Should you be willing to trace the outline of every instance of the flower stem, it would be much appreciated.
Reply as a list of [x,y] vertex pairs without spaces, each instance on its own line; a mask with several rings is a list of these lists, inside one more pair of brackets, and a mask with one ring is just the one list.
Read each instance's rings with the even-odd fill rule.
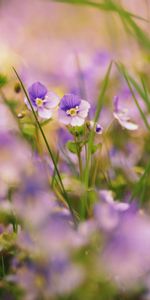
[[5,275],[5,267],[4,260],[4,256],[2,254],[1,258],[1,262],[2,272],[2,277],[6,276]]
[[54,166],[56,173],[58,177],[60,186],[61,186],[62,192],[67,203],[69,207],[69,208],[75,222],[74,214],[68,198],[68,196],[64,187],[61,176],[57,167],[57,164],[54,157],[51,149],[48,143],[47,139],[41,126],[37,116],[34,110],[31,102],[25,87],[20,77],[14,67],[13,69],[20,83],[25,95],[26,96],[28,101],[37,124],[42,136],[48,151]]
[[82,179],[83,168],[82,165],[81,152],[80,147],[78,143],[77,137],[75,136],[74,135],[75,145],[76,143],[77,154],[79,166],[80,174],[81,181]]

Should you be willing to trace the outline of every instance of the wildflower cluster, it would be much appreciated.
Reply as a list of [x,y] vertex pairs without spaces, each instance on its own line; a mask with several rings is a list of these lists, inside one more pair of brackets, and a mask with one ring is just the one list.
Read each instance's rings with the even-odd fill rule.
[[[150,300],[150,148],[149,144],[150,130],[150,97],[149,58],[147,49],[150,49],[150,40],[139,26],[136,20],[137,16],[124,8],[120,1],[109,0],[104,2],[82,0],[74,1],[64,0],[60,2],[89,5],[89,10],[85,10],[82,17],[80,9],[61,6],[61,12],[58,11],[59,4],[40,1],[34,1],[33,10],[31,2],[27,0],[19,7],[28,7],[27,13],[23,10],[17,18],[11,17],[8,22],[15,20],[14,29],[17,37],[21,31],[21,43],[16,46],[26,57],[28,64],[20,63],[18,54],[13,69],[13,73],[4,75],[3,68],[0,69],[0,300]],[[106,13],[115,12],[127,30],[126,39],[131,32],[138,40],[138,47],[129,40],[128,46],[132,51],[125,49],[126,42],[119,48],[119,34],[115,35],[116,49],[114,45],[114,39],[110,38],[113,47],[100,48],[97,31],[90,28],[88,38],[96,35],[96,40],[88,42],[89,52],[81,41],[87,34],[87,29],[78,41],[74,41],[76,34],[72,35],[71,20],[77,19],[86,24],[86,17],[94,6],[93,17],[101,8]],[[67,14],[65,25],[71,34],[70,43],[59,42],[54,33],[59,28],[59,38],[64,30],[60,19]],[[24,24],[30,21],[33,25],[31,32],[32,37],[27,47],[22,47]],[[9,4],[0,3],[1,14],[0,25],[7,5],[11,7],[13,14],[18,13],[19,1],[13,0]],[[121,29],[117,26],[111,27],[111,17],[101,29],[101,35],[105,28],[112,33]],[[0,49],[0,68],[8,49]],[[99,18],[88,17],[91,23],[97,19],[99,27]],[[120,60],[123,51],[126,59]],[[4,26],[0,27],[2,38]],[[13,33],[9,36],[11,45]],[[28,31],[24,30],[30,40]],[[141,65],[138,67],[139,57]],[[6,16],[9,17],[9,8]],[[76,30],[78,24],[74,23]],[[51,30],[53,34],[49,39]]]

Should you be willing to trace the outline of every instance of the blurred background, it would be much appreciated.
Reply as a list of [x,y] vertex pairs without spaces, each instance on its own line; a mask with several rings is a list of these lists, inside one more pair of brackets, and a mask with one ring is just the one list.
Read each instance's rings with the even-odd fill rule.
[[[142,62],[139,58],[141,55],[141,51],[136,42],[126,31],[121,18],[114,13],[109,13],[85,6],[57,3],[50,0],[28,0],[24,1],[16,0],[0,0],[0,72],[12,73],[11,67],[15,65],[22,74],[27,82],[38,80],[43,80],[54,85],[59,83],[61,85],[76,69],[75,57],[77,53],[80,59],[81,69],[90,70],[92,64],[99,63],[102,69],[105,64],[111,57],[128,63],[128,65],[135,65],[140,68]],[[121,4],[128,10],[147,19],[149,18],[149,0],[125,0],[116,2]],[[149,31],[149,26],[148,22],[142,21],[135,21],[145,30]]]

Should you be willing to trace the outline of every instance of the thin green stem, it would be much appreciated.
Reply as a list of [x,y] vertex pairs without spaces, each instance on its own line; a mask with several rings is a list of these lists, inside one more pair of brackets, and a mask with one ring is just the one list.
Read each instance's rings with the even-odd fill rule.
[[76,145],[77,153],[78,161],[79,165],[80,175],[81,181],[82,179],[83,167],[82,166],[81,151],[80,147],[78,143],[77,137],[75,136],[74,135],[74,140]]
[[[18,229],[18,226],[17,219],[14,212],[12,208],[11,207],[12,219],[12,224],[14,233],[17,233]],[[14,192],[13,188],[10,188],[8,191],[8,199],[10,203],[12,203],[12,199],[13,193]]]
[[[35,119],[42,136],[46,146],[49,154],[53,163],[56,173],[58,177],[59,181],[63,194],[70,209],[72,216],[74,216],[74,214],[68,198],[68,196],[64,187],[61,176],[57,167],[57,164],[54,157],[51,149],[49,145],[43,130],[41,126],[37,116],[34,110],[31,102],[25,87],[20,77],[14,67],[13,69],[20,83],[25,95],[26,96],[28,101],[31,108],[31,110]],[[74,219],[75,221],[75,218]]]
[[5,277],[5,269],[4,256],[2,254],[1,258],[1,262],[2,272],[2,277]]
[[39,121],[37,116],[34,110],[31,102],[27,92],[23,84],[21,79],[15,69],[13,68],[14,71],[20,83],[25,95],[26,96],[30,106],[35,119],[42,136],[46,146],[51,158],[55,168],[57,174],[63,191],[64,193],[65,191],[62,181],[61,177],[58,170],[57,165],[53,156],[52,150],[51,149],[47,141],[46,137],[42,128]]
[[[98,103],[96,112],[94,120],[94,126],[93,126],[95,129],[96,122],[97,122],[103,105],[105,94],[108,84],[109,77],[112,65],[112,62],[111,62],[106,73],[106,75],[103,81],[102,86],[98,100]],[[89,183],[90,164],[92,153],[92,146],[94,141],[95,133],[94,129],[92,130],[91,130],[88,143],[87,156],[86,166],[85,171],[85,185],[87,189],[89,185]]]

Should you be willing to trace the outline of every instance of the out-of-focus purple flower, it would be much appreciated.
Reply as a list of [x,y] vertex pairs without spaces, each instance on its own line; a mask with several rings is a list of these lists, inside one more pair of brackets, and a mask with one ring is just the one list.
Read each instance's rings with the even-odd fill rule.
[[138,180],[139,176],[140,175],[136,173],[135,168],[136,165],[141,158],[142,156],[142,149],[141,144],[129,143],[126,142],[124,149],[124,151],[116,148],[114,147],[110,150],[110,154],[111,162],[113,170],[116,169],[122,169],[131,182],[134,182]]
[[130,209],[130,205],[127,203],[122,202],[114,201],[113,196],[111,191],[103,190],[101,191],[100,192],[100,196],[101,202],[97,203],[95,207],[95,216],[99,227],[105,231],[111,231],[115,229],[118,225],[120,221],[120,219],[125,212]]
[[65,130],[64,128],[59,128],[58,131],[58,145],[59,143],[60,147],[64,147],[64,146],[68,141],[73,140],[73,138],[70,132]]
[[102,134],[103,130],[103,128],[100,124],[96,123],[93,122],[95,121],[90,121],[90,123],[89,121],[87,125],[89,129],[94,129],[94,131],[98,134]]
[[82,283],[84,278],[84,273],[83,268],[73,263],[68,259],[69,258],[61,255],[52,257],[51,261],[36,261],[26,260],[23,264],[17,271],[16,275],[9,276],[9,282],[15,282],[19,283],[22,288],[24,292],[26,297],[23,299],[37,299],[41,295],[44,299],[48,299],[55,296],[55,295],[59,295],[68,294]]
[[6,105],[3,105],[1,102],[0,104],[0,133],[2,133],[10,131],[12,132],[13,131],[17,132],[18,131],[17,124],[16,125],[15,121],[12,116],[11,113]]
[[119,99],[119,98],[117,95],[114,99],[114,110],[113,114],[115,119],[117,119],[119,123],[123,128],[133,131],[138,129],[138,125],[133,122],[130,121],[130,118],[128,114],[128,109],[124,108],[125,109],[119,109],[118,105]]
[[[52,92],[48,92],[47,89],[44,85],[39,82],[36,82],[30,86],[28,90],[29,96],[33,109],[38,112],[38,115],[42,118],[47,119],[51,118],[53,114],[59,103],[59,98],[56,94]],[[25,98],[25,102],[28,108],[31,110],[30,103],[29,103],[27,98]]]
[[99,65],[103,67],[103,66],[107,66],[111,59],[111,57],[110,53],[105,50],[101,50],[101,51],[96,52],[94,56],[93,60],[95,64],[95,66]]
[[0,147],[1,151],[0,162],[0,180],[2,188],[1,192],[0,190],[0,196],[3,189],[4,189],[5,192],[5,185],[9,186],[8,187],[16,185],[20,181],[20,177],[21,173],[26,171],[29,167],[31,162],[31,154],[30,149],[27,143],[20,138],[14,134],[11,134],[7,132],[0,134]]
[[88,114],[90,108],[90,104],[86,101],[85,100],[81,100],[77,95],[71,94],[68,94],[64,95],[60,102],[59,111],[59,121],[66,125],[78,126],[82,126],[83,125]]
[[134,286],[139,283],[143,280],[145,275],[150,271],[150,257],[149,253],[150,249],[150,222],[148,217],[142,213],[138,212],[134,214],[127,213],[123,215],[120,223],[116,230],[112,231],[110,235],[107,240],[102,257],[104,261],[104,266],[107,271],[109,276],[119,285],[121,289],[125,288],[129,288]]

